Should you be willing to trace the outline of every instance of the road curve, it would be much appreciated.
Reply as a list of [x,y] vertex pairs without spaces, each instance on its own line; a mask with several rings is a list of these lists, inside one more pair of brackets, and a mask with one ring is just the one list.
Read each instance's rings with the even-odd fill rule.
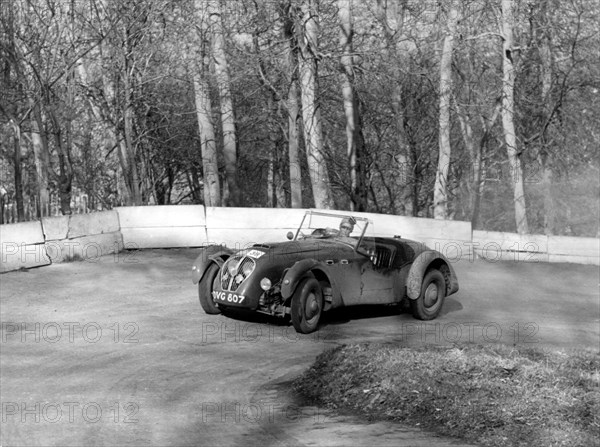
[[455,264],[462,290],[448,299],[442,316],[433,322],[420,322],[392,307],[349,309],[326,315],[319,332],[299,336],[291,327],[259,317],[230,318],[203,314],[190,278],[190,266],[198,250],[173,249],[121,253],[88,261],[7,273],[0,277],[0,317],[2,322],[0,366],[0,396],[2,404],[1,445],[187,445],[346,445],[445,446],[462,444],[403,424],[364,421],[354,416],[339,415],[304,402],[290,390],[290,382],[310,365],[320,352],[342,343],[371,342],[410,345],[463,343],[503,343],[569,349],[583,347],[598,349],[600,318],[597,267],[557,264],[494,263],[464,259]]

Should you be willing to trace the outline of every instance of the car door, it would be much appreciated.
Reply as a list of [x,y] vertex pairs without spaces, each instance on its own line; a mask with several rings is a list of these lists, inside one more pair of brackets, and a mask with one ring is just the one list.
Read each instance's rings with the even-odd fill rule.
[[394,291],[394,283],[397,281],[398,273],[397,269],[393,268],[394,259],[397,254],[397,249],[394,245],[377,242],[375,245],[375,250],[368,256],[364,255],[365,260],[361,268],[361,285],[360,304],[386,304],[399,301],[402,297],[397,297]]
[[340,244],[333,247],[325,253],[321,252],[321,262],[325,264],[328,275],[332,282],[332,286],[339,292],[341,299],[341,303],[334,303],[334,306],[343,305],[351,305],[360,303],[361,283],[361,271],[364,258],[349,247]]

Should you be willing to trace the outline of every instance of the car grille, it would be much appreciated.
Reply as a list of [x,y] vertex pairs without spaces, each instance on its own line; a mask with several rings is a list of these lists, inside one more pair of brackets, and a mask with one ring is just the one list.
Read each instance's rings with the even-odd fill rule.
[[[222,290],[235,292],[244,280],[250,276],[256,266],[255,262],[252,258],[248,257],[235,256],[228,259],[223,266],[221,270],[221,276],[220,281]],[[229,272],[231,268],[233,270],[233,274]]]

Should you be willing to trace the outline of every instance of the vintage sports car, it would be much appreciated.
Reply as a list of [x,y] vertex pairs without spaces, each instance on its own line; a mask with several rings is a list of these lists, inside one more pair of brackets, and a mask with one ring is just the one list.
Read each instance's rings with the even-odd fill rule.
[[216,314],[235,309],[243,309],[285,318],[289,315],[296,331],[309,334],[317,329],[322,312],[342,306],[377,304],[409,303],[414,317],[423,320],[434,319],[440,314],[445,297],[458,291],[458,284],[455,272],[451,264],[442,254],[419,243],[396,236],[388,238],[370,236],[373,225],[367,218],[313,211],[307,211],[298,230],[287,234],[289,241],[257,244],[243,250],[233,250],[220,245],[211,245],[204,248],[192,267],[193,281],[198,287],[200,304],[207,314]]

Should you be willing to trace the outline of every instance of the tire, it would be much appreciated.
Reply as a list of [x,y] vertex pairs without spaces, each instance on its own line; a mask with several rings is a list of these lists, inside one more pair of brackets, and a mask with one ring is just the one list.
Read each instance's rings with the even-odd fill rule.
[[218,265],[213,262],[208,268],[198,285],[199,297],[200,303],[205,313],[213,315],[222,313],[214,301],[212,297],[213,284],[219,273],[220,269]]
[[323,309],[323,297],[321,288],[318,281],[314,278],[304,278],[298,285],[292,297],[291,304],[291,317],[292,323],[296,331],[300,333],[307,334],[313,332],[317,329],[319,320]]
[[436,269],[431,269],[425,275],[421,287],[421,292],[418,298],[410,302],[412,313],[414,318],[422,320],[431,320],[436,318],[440,313],[445,299],[446,289],[445,279],[442,273]]

